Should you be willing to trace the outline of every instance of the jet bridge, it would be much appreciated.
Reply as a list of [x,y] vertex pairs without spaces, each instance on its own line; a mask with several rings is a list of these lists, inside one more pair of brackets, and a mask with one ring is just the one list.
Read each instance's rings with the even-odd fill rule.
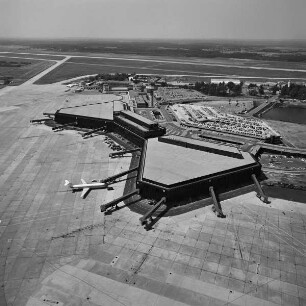
[[140,148],[138,148],[129,150],[114,152],[109,154],[109,157],[113,158],[119,156],[121,156],[128,153],[133,153],[138,151],[142,151],[141,150]]
[[101,212],[105,212],[108,208],[115,206],[117,207],[117,204],[135,195],[139,194],[139,190],[137,189],[133,191],[114,200],[108,203],[104,204],[103,204],[100,206]]
[[109,183],[115,181],[117,179],[130,173],[138,170],[138,167],[134,167],[136,168],[133,168],[123,172],[117,174],[104,179],[101,179],[100,182],[107,183]]
[[141,225],[143,225],[147,223],[147,221],[148,219],[151,223],[153,219],[152,218],[153,213],[164,203],[166,202],[166,197],[162,197],[148,212],[139,219]]

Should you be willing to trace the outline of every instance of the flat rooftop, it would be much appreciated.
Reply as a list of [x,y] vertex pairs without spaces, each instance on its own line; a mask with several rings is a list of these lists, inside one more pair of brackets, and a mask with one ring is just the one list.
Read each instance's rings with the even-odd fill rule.
[[192,145],[199,146],[205,146],[205,147],[213,150],[222,152],[227,153],[231,153],[234,155],[240,155],[243,153],[235,147],[227,145],[218,144],[210,142],[199,140],[184,137],[180,136],[168,135],[170,136],[164,136],[160,138],[164,139],[167,140],[167,139],[176,141],[180,142],[184,142]]
[[143,122],[146,124],[150,125],[154,124],[152,125],[156,124],[155,122],[145,117],[131,111],[123,111],[122,113],[124,117],[125,114]]
[[[210,175],[239,167],[255,164],[254,160],[249,153],[241,152],[234,148],[226,146],[222,146],[222,149],[237,150],[242,155],[241,159],[230,157],[225,155],[196,150],[159,141],[158,139],[154,138],[148,140],[145,164],[143,174],[143,178],[148,180],[167,185],[175,184],[184,181],[196,178],[204,177]],[[202,141],[193,141],[193,143],[197,142],[204,146],[210,147],[214,144]]]
[[60,109],[59,113],[62,113],[74,115],[88,117],[103,119],[113,120],[113,111],[119,111],[123,110],[123,106],[122,102],[118,96],[109,94],[99,94],[88,95],[81,94],[73,96],[71,99],[68,99],[67,106]]

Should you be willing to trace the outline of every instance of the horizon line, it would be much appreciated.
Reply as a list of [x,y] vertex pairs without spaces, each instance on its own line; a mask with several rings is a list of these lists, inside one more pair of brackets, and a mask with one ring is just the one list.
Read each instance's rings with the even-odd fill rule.
[[241,38],[110,38],[88,37],[0,37],[0,40],[3,41],[7,40],[9,41],[13,40],[40,41],[46,40],[45,41],[55,40],[56,41],[69,40],[71,41],[76,40],[91,41],[89,40],[96,41],[136,41],[193,41],[229,41],[227,42],[233,41],[233,42],[237,41],[241,42],[242,41],[248,42],[246,41],[268,42],[266,41],[275,42],[288,42],[292,41],[299,42],[306,42],[306,38],[297,39],[295,38],[272,39],[270,38],[247,38],[249,39]]

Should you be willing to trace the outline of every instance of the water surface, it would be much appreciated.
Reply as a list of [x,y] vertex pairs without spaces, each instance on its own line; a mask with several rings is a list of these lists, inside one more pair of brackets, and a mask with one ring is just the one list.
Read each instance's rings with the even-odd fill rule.
[[265,119],[295,123],[300,124],[306,124],[306,108],[299,107],[295,107],[291,106],[293,107],[277,107],[273,108],[262,115],[262,118]]

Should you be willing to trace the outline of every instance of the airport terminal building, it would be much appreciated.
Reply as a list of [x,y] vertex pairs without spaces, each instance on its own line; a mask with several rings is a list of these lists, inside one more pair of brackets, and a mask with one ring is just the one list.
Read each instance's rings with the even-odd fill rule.
[[60,109],[55,114],[55,121],[62,124],[74,123],[81,127],[95,129],[101,128],[109,132],[116,132],[139,147],[141,151],[135,188],[139,190],[140,197],[159,200],[163,196],[169,201],[175,201],[183,198],[187,199],[196,196],[209,196],[209,187],[213,187],[218,194],[252,184],[251,174],[259,176],[262,167],[249,153],[243,152],[232,146],[216,144],[204,141],[175,136],[165,136],[166,129],[158,124],[133,112],[122,109],[113,109],[102,104],[94,104]]
[[224,145],[218,145],[208,142],[196,140],[175,136],[164,136],[157,138],[153,138],[146,140],[142,153],[137,184],[142,194],[148,197],[157,198],[165,197],[169,200],[175,200],[203,195],[209,195],[209,187],[212,186],[217,193],[223,193],[252,183],[251,174],[259,175],[261,167],[259,163],[248,153],[240,151],[236,148]]

